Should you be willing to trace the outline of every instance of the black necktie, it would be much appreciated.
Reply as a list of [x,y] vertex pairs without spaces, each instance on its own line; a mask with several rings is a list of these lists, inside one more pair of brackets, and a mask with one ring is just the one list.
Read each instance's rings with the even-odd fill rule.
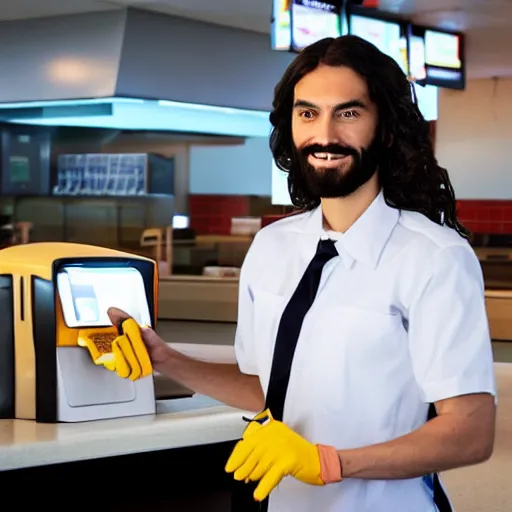
[[274,350],[271,372],[267,391],[265,408],[269,408],[273,417],[277,420],[282,421],[285,401],[292,364],[297,343],[304,319],[315,299],[325,264],[338,254],[332,240],[321,240],[318,244],[316,253],[310,262],[296,289],[283,312],[278,329]]
[[[337,251],[332,240],[320,240],[316,252],[309,264],[298,285],[283,312],[278,329],[274,350],[271,372],[267,391],[265,408],[269,409],[276,420],[282,421],[285,402],[294,354],[304,319],[315,299],[319,286],[323,269],[326,263],[338,255]],[[260,503],[259,512],[266,512],[268,508],[268,499]]]

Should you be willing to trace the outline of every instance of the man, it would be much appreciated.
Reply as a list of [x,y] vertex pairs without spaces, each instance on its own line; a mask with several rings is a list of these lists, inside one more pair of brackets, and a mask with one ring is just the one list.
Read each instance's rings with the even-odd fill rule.
[[[143,333],[156,369],[191,388],[236,407],[257,412],[225,467],[238,481],[256,481],[255,500],[265,500],[270,493],[270,511],[430,512],[452,510],[436,474],[441,471],[483,462],[492,455],[495,424],[495,383],[481,269],[463,227],[457,222],[455,199],[448,175],[435,161],[427,124],[413,101],[410,85],[397,64],[372,45],[354,36],[320,41],[302,51],[286,71],[275,92],[271,146],[276,163],[289,174],[290,195],[300,211],[261,230],[255,238],[241,271],[238,321],[235,346],[238,365],[218,365],[195,361],[170,349],[151,329]],[[312,273],[316,272],[318,282],[311,288]]]

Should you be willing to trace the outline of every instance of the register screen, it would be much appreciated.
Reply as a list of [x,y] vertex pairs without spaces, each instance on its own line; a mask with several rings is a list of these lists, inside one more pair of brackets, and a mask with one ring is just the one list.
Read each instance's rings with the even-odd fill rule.
[[138,270],[129,267],[115,268],[108,268],[74,267],[70,266],[62,269],[57,276],[57,287],[62,306],[65,323],[69,327],[74,328],[81,327],[86,328],[112,325],[107,314],[108,308],[115,307],[124,311],[134,318],[139,324],[151,326],[151,319],[143,279]]

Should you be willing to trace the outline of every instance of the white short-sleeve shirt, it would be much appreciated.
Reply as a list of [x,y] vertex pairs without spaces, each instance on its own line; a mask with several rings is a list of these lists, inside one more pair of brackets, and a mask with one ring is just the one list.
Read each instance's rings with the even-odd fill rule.
[[[284,422],[309,441],[347,449],[388,441],[413,431],[425,423],[430,403],[459,395],[480,392],[495,394],[493,359],[484,296],[484,286],[480,264],[471,246],[451,228],[438,225],[419,213],[398,210],[387,205],[381,192],[367,210],[345,234],[336,236],[338,256],[326,264],[314,304],[305,318],[295,353],[284,411]],[[264,228],[258,233],[248,253],[241,272],[238,323],[235,344],[237,360],[242,372],[259,376],[264,391],[268,385],[277,330],[282,312],[315,252],[319,239],[330,236],[324,231],[321,206],[313,211],[287,217]],[[269,508],[273,512],[412,512],[431,512],[435,510],[432,492],[424,479],[376,481],[350,478],[324,487],[308,486],[288,476],[271,494]]]

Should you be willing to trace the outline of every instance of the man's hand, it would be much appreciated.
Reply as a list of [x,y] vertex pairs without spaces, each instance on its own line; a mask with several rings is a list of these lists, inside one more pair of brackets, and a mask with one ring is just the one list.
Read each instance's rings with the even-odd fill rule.
[[[140,336],[146,348],[153,367],[158,371],[161,366],[167,361],[172,350],[164,340],[152,329],[148,327],[139,327]],[[119,328],[127,320],[132,318],[128,314],[121,310],[116,308],[109,308],[107,313],[113,325]]]
[[[141,338],[145,345],[154,369],[163,375],[179,383],[196,392],[213,398],[226,404],[240,409],[254,411],[261,410],[264,402],[263,391],[258,377],[254,375],[246,375],[241,373],[237,364],[227,364],[215,363],[197,360],[180,353],[171,347],[151,328],[139,327]],[[108,316],[114,326],[118,326],[122,322],[131,317],[126,313],[118,308],[108,308]]]
[[140,326],[134,319],[127,316],[111,327],[100,330],[94,329],[81,329],[78,334],[78,345],[88,349],[94,363],[116,373],[123,379],[127,378],[133,381],[151,375],[153,371],[152,364],[145,344],[142,338]]
[[286,475],[290,475],[304,483],[320,486],[341,480],[341,466],[335,448],[321,445],[314,445],[303,438],[283,423],[272,418],[270,411],[266,410],[253,418],[244,433],[242,440],[237,443],[227,463],[225,468],[228,473],[234,472],[234,479],[243,481],[260,481],[254,493],[255,501],[263,501]]
[[121,378],[128,378],[133,381],[153,374],[151,361],[145,345],[142,339],[139,325],[131,317],[122,322],[119,328],[119,336],[113,341],[112,345],[113,363],[114,369]]

